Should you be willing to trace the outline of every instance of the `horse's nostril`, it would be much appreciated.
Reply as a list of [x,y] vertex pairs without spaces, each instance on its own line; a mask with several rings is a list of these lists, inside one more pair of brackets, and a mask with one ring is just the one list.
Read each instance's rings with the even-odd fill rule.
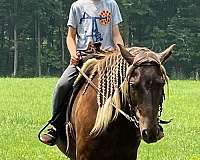
[[142,132],[142,136],[143,138],[147,138],[148,136],[148,130],[146,129],[145,128]]
[[163,138],[164,136],[163,130],[161,126],[157,128],[157,140],[159,140]]

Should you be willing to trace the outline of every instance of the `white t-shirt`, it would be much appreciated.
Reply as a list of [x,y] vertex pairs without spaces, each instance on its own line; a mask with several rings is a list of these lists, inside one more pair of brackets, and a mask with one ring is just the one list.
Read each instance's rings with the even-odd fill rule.
[[88,46],[89,43],[101,42],[103,44],[102,45],[101,49],[106,50],[111,50],[114,48],[114,44],[112,38],[112,26],[120,23],[122,20],[121,14],[118,6],[115,0],[100,0],[96,2],[95,2],[91,0],[79,0],[75,2],[74,2],[71,7],[67,26],[71,26],[77,29],[77,50],[86,50]]

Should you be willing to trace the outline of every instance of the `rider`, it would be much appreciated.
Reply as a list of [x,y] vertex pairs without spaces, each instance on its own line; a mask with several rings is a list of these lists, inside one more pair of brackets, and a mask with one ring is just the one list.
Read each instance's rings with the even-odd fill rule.
[[54,145],[56,142],[57,134],[64,126],[66,119],[66,108],[65,102],[68,102],[73,90],[73,84],[75,80],[78,75],[78,72],[75,66],[79,63],[81,52],[77,55],[77,51],[83,51],[87,50],[89,44],[93,43],[101,43],[101,49],[110,51],[116,49],[117,44],[124,44],[120,33],[118,25],[122,20],[119,8],[115,0],[78,0],[72,4],[69,15],[68,24],[68,32],[66,41],[69,52],[71,56],[70,64],[64,72],[58,81],[54,91],[53,100],[53,115],[51,124],[53,127],[49,129],[47,133],[41,135],[41,141],[48,145]]

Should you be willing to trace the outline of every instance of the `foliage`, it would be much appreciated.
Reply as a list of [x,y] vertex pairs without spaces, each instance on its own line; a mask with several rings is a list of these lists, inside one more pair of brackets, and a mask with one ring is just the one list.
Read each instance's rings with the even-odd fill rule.
[[[62,44],[62,35],[66,36],[67,27],[66,25],[70,6],[74,0],[48,0],[44,1],[38,0],[0,0],[0,76],[10,76],[13,74],[14,52],[14,26],[17,27],[18,58],[17,76],[38,76],[38,67],[41,66],[42,75],[57,75],[61,73],[69,61],[69,55],[65,45]],[[190,78],[200,71],[200,2],[196,0],[192,1],[181,0],[177,1],[171,0],[116,0],[118,3],[122,13],[124,21],[121,25],[121,30],[126,46],[144,46],[159,52],[161,51],[173,43],[177,43],[177,48],[172,57],[167,65],[167,69],[173,78]],[[62,47],[64,47],[66,53],[64,57],[62,51]],[[65,63],[61,61],[64,58]]]

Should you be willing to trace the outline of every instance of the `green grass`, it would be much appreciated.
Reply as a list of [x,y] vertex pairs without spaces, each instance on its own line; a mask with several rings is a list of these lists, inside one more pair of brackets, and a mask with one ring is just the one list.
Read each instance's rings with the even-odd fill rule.
[[[40,143],[37,138],[37,134],[41,127],[50,118],[51,112],[51,95],[57,79],[53,78],[21,79],[2,78],[0,81],[0,160],[11,160],[15,159],[22,160],[48,160],[52,159],[59,160],[63,160],[67,158],[55,147],[49,147]],[[164,105],[164,112],[162,118],[167,119],[174,118],[172,123],[164,126],[165,134],[165,138],[161,141],[155,144],[145,144],[143,141],[139,148],[138,157],[139,160],[200,160],[200,82],[192,81],[170,81],[170,94]]]

